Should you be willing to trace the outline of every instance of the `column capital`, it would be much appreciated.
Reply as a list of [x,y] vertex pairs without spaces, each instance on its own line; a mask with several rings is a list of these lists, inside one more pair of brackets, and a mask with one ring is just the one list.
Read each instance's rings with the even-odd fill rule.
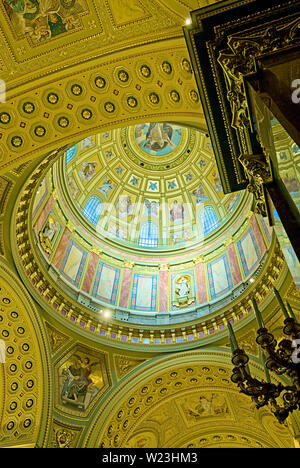
[[128,268],[133,269],[133,268],[135,264],[135,262],[127,260],[128,259],[125,259],[123,264],[124,266],[124,268]]
[[203,263],[205,262],[204,257],[204,255],[200,255],[200,256],[193,258],[193,263],[196,264]]
[[159,271],[169,271],[169,264],[159,264]]

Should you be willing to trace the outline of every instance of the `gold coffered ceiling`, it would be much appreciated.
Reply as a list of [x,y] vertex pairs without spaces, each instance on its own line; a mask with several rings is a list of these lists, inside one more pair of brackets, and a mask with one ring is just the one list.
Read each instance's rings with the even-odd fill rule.
[[[4,173],[11,168],[65,144],[69,145],[89,135],[113,126],[118,127],[136,122],[155,121],[171,120],[193,125],[199,128],[207,128],[200,104],[190,99],[190,93],[195,87],[193,76],[182,61],[188,57],[182,31],[182,27],[190,10],[211,2],[169,0],[159,1],[131,0],[127,2],[102,0],[88,2],[84,0],[48,0],[42,3],[36,0],[16,3],[8,0],[0,0],[0,63],[1,79],[6,82],[6,102],[1,106],[0,127],[0,172]],[[118,73],[123,70],[128,74],[128,81],[121,80]],[[172,68],[170,73],[166,72],[162,65],[167,60]],[[141,68],[145,64],[151,71],[150,75],[143,75]],[[105,79],[105,86],[97,85],[95,81],[99,76]],[[133,109],[127,101],[132,97],[139,105]],[[171,98],[174,91],[180,97],[176,100]],[[107,110],[107,103],[114,105],[113,110]]]

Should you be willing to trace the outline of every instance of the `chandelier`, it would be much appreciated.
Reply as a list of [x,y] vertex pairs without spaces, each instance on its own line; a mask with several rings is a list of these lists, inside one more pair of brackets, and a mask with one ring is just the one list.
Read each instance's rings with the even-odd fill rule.
[[[300,325],[297,321],[290,305],[287,301],[286,308],[279,293],[274,287],[274,293],[278,301],[285,318],[284,321],[283,334],[288,338],[283,338],[278,342],[265,326],[260,312],[257,305],[255,298],[251,298],[258,325],[256,341],[260,348],[260,356],[264,366],[266,379],[261,381],[251,376],[249,365],[249,358],[243,349],[239,348],[231,323],[228,321],[228,326],[230,341],[232,352],[232,362],[234,366],[231,380],[239,386],[240,392],[250,396],[255,403],[257,408],[269,405],[272,412],[281,424],[282,424],[291,412],[300,408]],[[281,383],[276,384],[272,382],[270,372],[286,376],[289,384],[285,385]]]

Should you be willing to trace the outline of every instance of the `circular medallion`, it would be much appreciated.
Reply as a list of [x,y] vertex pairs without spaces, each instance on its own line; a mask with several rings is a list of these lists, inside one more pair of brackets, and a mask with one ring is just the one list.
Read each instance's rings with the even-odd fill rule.
[[97,88],[102,89],[106,86],[106,81],[103,77],[99,76],[97,76],[94,81]]
[[0,121],[1,123],[6,125],[7,123],[8,125],[11,120],[11,117],[9,113],[6,112],[0,113]]
[[76,96],[80,96],[82,94],[83,90],[81,86],[77,84],[73,84],[75,85],[72,85],[71,90],[72,94]]
[[47,97],[48,102],[53,105],[58,103],[59,99],[58,95],[55,93],[49,93]]
[[22,107],[24,112],[27,114],[31,114],[33,113],[35,109],[35,105],[33,103],[29,102],[25,102]]

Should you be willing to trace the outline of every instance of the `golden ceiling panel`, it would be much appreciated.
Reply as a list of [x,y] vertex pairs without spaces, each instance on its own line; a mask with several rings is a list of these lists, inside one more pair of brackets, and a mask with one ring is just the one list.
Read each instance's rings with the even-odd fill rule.
[[114,355],[114,363],[116,372],[118,379],[120,379],[130,372],[132,370],[141,364],[146,361],[143,359],[137,359],[131,358],[127,356],[121,355]]
[[205,446],[219,447],[224,446],[287,447],[292,445],[292,438],[289,428],[276,423],[270,424],[268,417],[273,417],[268,410],[253,411],[252,404],[245,396],[239,394],[230,379],[231,371],[229,366],[206,362],[196,363],[195,357],[190,356],[190,364],[170,366],[167,359],[159,364],[166,370],[158,372],[154,369],[150,378],[145,376],[138,385],[134,386],[135,379],[131,379],[131,390],[118,399],[118,403],[112,399],[109,404],[114,406],[110,419],[101,430],[101,435],[94,429],[94,433],[89,436],[90,441],[98,437],[96,444],[104,448],[159,448],[163,447],[190,448]]
[[186,18],[197,2],[193,1],[184,2],[177,0],[167,1],[153,0],[149,1],[141,0],[91,0],[49,0],[42,2],[35,0],[14,3],[10,0],[1,0],[0,4],[1,18],[0,23],[1,59],[3,78],[8,82],[12,81],[20,83],[25,74],[31,75],[39,73],[50,66],[55,68],[80,62],[84,58],[96,57],[127,48],[147,43],[155,44],[162,39],[178,37],[183,41],[182,27]]
[[[47,361],[45,336],[41,336],[41,325],[38,321],[38,316],[34,305],[16,279],[2,263],[0,269],[0,319],[1,341],[5,343],[6,352],[0,364],[1,379],[0,404],[0,440],[2,446],[13,445],[17,446],[36,442],[41,429],[45,432],[42,437],[47,436],[49,420],[47,421],[48,413],[51,402],[51,397],[48,393],[51,385]],[[46,418],[42,421],[42,415]]]
[[175,41],[157,50],[146,46],[139,51],[128,55],[126,59],[118,60],[112,58],[91,62],[88,67],[82,63],[77,71],[56,72],[47,83],[42,81],[32,82],[29,90],[17,91],[8,91],[6,102],[1,105],[0,120],[0,173],[26,162],[39,155],[61,146],[74,144],[75,142],[98,132],[130,124],[165,120],[166,116],[173,121],[183,121],[205,129],[204,118],[195,85],[194,79],[185,48],[180,41]]
[[61,347],[65,345],[69,341],[69,337],[65,335],[59,331],[57,329],[46,322],[45,324],[48,335],[49,344],[51,349],[52,354],[56,354]]

